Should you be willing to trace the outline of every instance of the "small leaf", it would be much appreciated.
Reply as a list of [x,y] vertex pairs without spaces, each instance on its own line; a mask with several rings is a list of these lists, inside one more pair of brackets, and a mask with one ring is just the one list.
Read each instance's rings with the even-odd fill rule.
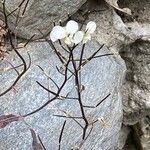
[[12,115],[14,114],[10,114],[8,115],[4,115],[0,116],[0,128],[4,128],[5,127],[9,124],[15,121],[18,121],[22,118],[20,116]]
[[34,130],[32,129],[30,129],[33,140],[32,143],[33,150],[44,150],[44,149],[41,143],[40,143],[39,139],[36,134]]
[[107,3],[116,9],[129,15],[131,15],[131,10],[128,8],[121,8],[119,7],[117,1],[119,0],[105,0]]

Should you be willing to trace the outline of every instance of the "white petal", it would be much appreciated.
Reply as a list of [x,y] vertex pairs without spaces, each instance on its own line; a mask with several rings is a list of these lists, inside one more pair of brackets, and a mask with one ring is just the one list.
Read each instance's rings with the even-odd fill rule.
[[87,41],[91,40],[91,35],[87,33],[86,33],[83,38],[83,43],[87,43]]
[[53,42],[57,41],[58,39],[55,38],[52,32],[50,34],[50,38],[52,41]]
[[68,34],[73,34],[77,32],[79,27],[77,22],[76,22],[72,20],[70,20],[66,25],[66,30]]
[[52,30],[50,34],[51,40],[55,40],[62,39],[66,37],[66,32],[64,28],[60,26],[55,26]]
[[71,38],[67,37],[64,39],[65,44],[70,45],[72,44],[72,42]]
[[83,39],[84,35],[84,32],[83,31],[80,31],[76,32],[73,38],[73,42],[76,44],[80,43]]
[[96,29],[96,23],[92,21],[88,22],[88,23],[86,27],[86,29],[87,33],[91,33],[90,34],[94,32]]

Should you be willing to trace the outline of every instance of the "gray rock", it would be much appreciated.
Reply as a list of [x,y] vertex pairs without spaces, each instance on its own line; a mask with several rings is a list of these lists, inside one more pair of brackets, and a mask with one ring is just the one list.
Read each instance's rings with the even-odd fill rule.
[[142,133],[143,133],[141,137],[141,143],[143,147],[144,150],[149,150],[150,148],[150,117],[148,116],[147,116],[141,120],[140,123]]
[[[82,98],[84,105],[95,105],[110,92],[111,94],[98,108],[94,109],[86,108],[86,115],[91,121],[96,119],[99,117],[103,117],[108,125],[105,129],[100,123],[96,123],[91,134],[80,149],[85,150],[116,150],[122,122],[122,98],[120,91],[126,68],[123,60],[118,56],[109,56],[98,58],[93,60],[82,68],[82,82],[85,87],[85,89],[82,94]],[[48,72],[53,79],[59,84],[62,82],[63,78],[56,70],[55,65],[60,66],[60,62],[47,43],[42,42],[40,43],[30,43],[27,47],[19,51],[27,59],[27,50],[32,58],[32,65],[30,69],[18,83],[15,88],[17,92],[11,91],[2,97],[0,97],[1,114],[12,113],[19,114],[17,113],[25,114],[30,112],[40,106],[48,100],[48,93],[39,86],[37,85],[36,80],[48,87],[48,83],[47,79],[36,65],[39,65]],[[58,100],[53,102],[39,112],[25,119],[28,124],[32,126],[41,137],[45,146],[49,150],[58,150],[58,140],[61,128],[65,119],[52,116],[55,114],[62,114],[57,108],[68,111],[72,116],[80,116],[80,111],[78,103],[76,100]],[[17,122],[11,124],[3,129],[0,130],[0,150],[31,150],[31,134],[27,126],[22,122]],[[72,120],[67,118],[67,124],[64,131],[61,150],[69,150],[73,147],[74,148],[82,142],[82,129]],[[15,77],[15,73],[11,71],[0,74],[1,91],[9,85]],[[98,49],[100,45],[95,42],[91,42],[86,45],[84,58],[88,56]],[[76,96],[74,84],[71,78],[61,94],[64,95],[69,91],[70,92],[69,96]],[[14,64],[19,64],[20,62],[13,53],[6,58]],[[101,54],[109,53],[108,48],[104,48],[98,53]],[[2,66],[8,67],[5,61],[3,61]],[[76,53],[80,52],[80,48],[78,46]],[[51,88],[54,89],[54,88],[51,84]],[[84,123],[80,120],[81,123]]]
[[[31,38],[35,33],[37,35],[33,38],[36,39],[42,37],[42,34],[38,31],[40,30],[44,35],[48,34],[53,26],[53,22],[59,22],[59,20],[65,21],[68,17],[68,12],[71,16],[71,14],[75,13],[86,0],[38,0],[30,0],[28,4],[25,12],[23,16],[22,15],[25,5],[27,1],[24,2],[21,8],[19,15],[18,23],[16,25],[17,16],[19,9],[13,13],[8,17],[8,21],[9,27],[17,36],[27,39]],[[6,8],[7,14],[8,14],[17,8],[21,1],[22,0],[6,0]],[[5,18],[3,17],[2,8],[2,4],[0,1],[0,18]]]
[[[91,11],[86,22],[91,21],[91,20],[96,22],[97,24],[97,29],[95,35],[94,33],[94,37],[98,42],[103,43],[109,47],[109,48],[115,52],[117,51],[118,53],[120,45],[125,42],[125,39],[123,35],[119,33],[121,32],[117,30],[115,26],[116,26],[116,21],[119,25],[123,26],[125,25],[121,22],[122,21],[121,18],[120,19],[121,21],[118,21],[116,18],[117,15],[114,13],[113,14],[113,10],[106,5],[107,4],[102,1],[99,1],[99,3],[95,3],[95,6],[93,3],[94,7],[91,3],[94,1],[91,0],[91,2],[90,4],[90,1],[88,1],[81,7],[80,11],[79,11],[73,15],[74,19],[77,20],[79,19],[82,23],[86,16],[84,15],[89,11]],[[102,10],[104,11],[101,11]]]
[[[150,1],[144,0],[143,1],[137,0],[124,0],[118,1],[118,5],[122,8],[128,8],[132,11],[132,15],[127,15],[118,11],[117,10],[117,14],[112,8],[108,8],[106,4],[101,1],[93,6],[88,2],[81,7],[82,12],[80,11],[73,16],[77,19],[80,18],[80,20],[84,20],[83,16],[88,10],[92,10],[90,14],[87,21],[90,20],[94,20],[97,24],[97,30],[95,35],[94,33],[94,38],[101,43],[105,43],[110,49],[116,52],[120,52],[120,54],[125,61],[127,65],[128,70],[127,72],[126,79],[124,82],[124,87],[122,91],[123,96],[124,116],[124,123],[126,126],[133,125],[142,120],[145,116],[150,114],[150,80],[149,76],[150,72],[149,62],[150,47],[149,43],[150,39],[150,16],[149,18],[150,10]],[[126,135],[123,130],[121,130],[120,137],[120,141],[118,144],[121,149],[124,143],[125,143]],[[134,149],[131,143],[129,141],[129,145],[124,149],[130,150]],[[145,145],[149,145],[148,140],[144,138],[141,142]],[[143,128],[146,128],[147,126],[143,124]],[[149,146],[145,146],[148,150],[149,150]],[[138,45],[139,38],[140,41]]]
[[126,142],[128,135],[130,132],[130,128],[126,126],[123,125],[120,132],[119,139],[118,146],[117,150],[122,150],[123,149],[125,144],[126,144]]
[[125,82],[122,90],[123,95],[124,113],[124,124],[128,124],[132,125],[138,122],[147,115],[149,115],[150,113],[150,78],[149,74],[150,68],[150,46],[149,42],[138,41],[128,46],[123,48],[120,53],[125,61],[127,66],[127,73]]

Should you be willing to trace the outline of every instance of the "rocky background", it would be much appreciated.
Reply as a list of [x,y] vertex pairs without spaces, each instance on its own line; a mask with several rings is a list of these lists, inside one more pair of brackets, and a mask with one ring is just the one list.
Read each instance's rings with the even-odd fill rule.
[[[25,0],[19,9],[19,16],[18,11],[14,11],[20,4],[22,0],[6,0],[6,14],[9,15],[8,20],[9,29],[14,33],[14,41],[16,40],[15,36],[17,36],[17,42],[21,45],[29,39],[33,37],[27,46],[19,50],[26,60],[28,60],[27,52],[31,54],[32,62],[31,66],[28,71],[18,83],[12,91],[0,97],[0,114],[17,113],[26,114],[27,112],[39,107],[48,94],[36,85],[36,80],[40,81],[46,85],[46,80],[36,65],[41,65],[58,82],[62,81],[61,77],[57,76],[54,67],[59,62],[52,51],[50,47],[42,38],[48,35],[53,26],[53,22],[58,22],[61,20],[64,24],[68,18],[68,14],[74,20],[82,24],[86,24],[90,20],[97,22],[97,29],[92,42],[87,43],[86,54],[88,56],[93,49],[97,49],[102,44],[106,45],[99,54],[114,53],[114,56],[105,57],[95,60],[85,68],[83,76],[83,81],[87,89],[83,96],[85,103],[90,104],[96,103],[96,99],[100,96],[101,99],[110,92],[111,96],[100,107],[93,111],[87,111],[89,117],[104,117],[107,121],[108,127],[104,128],[97,125],[89,139],[83,145],[80,149],[89,150],[150,150],[150,16],[150,1],[146,0],[72,0]],[[53,104],[26,120],[41,136],[44,144],[48,150],[53,150],[57,149],[57,140],[61,125],[63,124],[63,119],[56,118],[50,115],[57,113],[56,108],[60,108],[67,109],[74,114],[78,114],[78,109],[73,108],[77,105],[73,102],[58,102]],[[31,144],[32,139],[31,134],[22,122],[10,124],[4,129],[0,129],[0,150],[28,150],[32,149]],[[0,61],[0,93],[14,81],[12,81],[15,77],[15,73],[8,69],[8,61],[19,65],[20,61],[8,45],[1,48],[0,56],[5,58]],[[75,150],[77,145],[80,143],[78,127],[70,119],[66,132],[62,149],[65,150],[71,149]],[[0,3],[0,19],[5,22],[4,17],[2,1]],[[71,82],[66,90],[73,90]],[[4,54],[5,50],[9,53]],[[39,30],[43,33],[42,35]]]

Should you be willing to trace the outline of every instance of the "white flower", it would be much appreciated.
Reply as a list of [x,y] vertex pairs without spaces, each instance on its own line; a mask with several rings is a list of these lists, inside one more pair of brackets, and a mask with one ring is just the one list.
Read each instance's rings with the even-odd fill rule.
[[62,39],[66,37],[66,32],[64,28],[60,26],[55,26],[52,30],[50,34],[50,39],[54,42],[58,40],[58,39]]
[[96,28],[96,23],[92,21],[88,22],[88,23],[86,27],[86,32],[91,34],[95,32]]
[[68,34],[75,34],[78,30],[79,28],[78,23],[72,20],[70,20],[66,25],[66,30]]
[[88,22],[88,24],[86,26],[86,30],[84,31],[79,31],[74,34],[73,39],[74,40],[72,40],[74,44],[77,44],[81,42],[85,44],[86,42],[87,44],[87,41],[91,40],[91,34],[93,34],[96,29],[96,23],[92,21]]
[[64,42],[68,45],[71,45],[72,43],[72,36],[74,35],[70,35],[64,38]]
[[84,31],[78,31],[79,28],[78,23],[72,20],[70,20],[66,25],[65,27],[59,26],[55,26],[52,30],[50,34],[50,40],[51,38],[52,42],[54,42],[58,40],[63,40],[67,45],[71,45],[73,43],[76,45],[81,42],[84,43],[85,43],[90,40],[91,40],[91,35],[96,29],[96,23],[92,21],[88,22],[87,27],[86,25],[86,30]]
[[52,30],[50,34],[50,38],[52,41],[53,42],[57,41],[58,40],[62,40],[68,45],[70,45],[72,43],[72,39],[73,35],[77,32],[79,27],[77,22],[76,22],[72,20],[70,20],[66,25],[65,27],[59,26],[55,26]]
[[90,40],[91,40],[91,34],[93,34],[95,32],[96,28],[96,23],[92,21],[88,22],[88,23],[86,27],[86,30],[84,34],[83,41],[83,43],[85,43]]
[[83,43],[87,43],[87,41],[91,40],[91,35],[86,33],[84,33],[83,42]]
[[76,45],[81,42],[82,42],[84,36],[84,32],[83,31],[79,31],[75,33],[73,37],[72,42]]

